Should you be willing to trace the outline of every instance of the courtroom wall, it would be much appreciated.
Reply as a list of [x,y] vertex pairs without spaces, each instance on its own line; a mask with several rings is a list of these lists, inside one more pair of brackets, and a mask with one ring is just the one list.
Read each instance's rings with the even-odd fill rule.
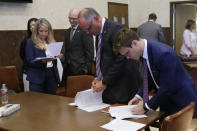
[[[164,27],[169,27],[170,25],[169,17],[170,15],[170,7],[169,2],[176,1],[178,1],[176,0],[98,0],[71,0],[73,1],[67,0],[60,0],[56,1],[52,0],[33,0],[33,3],[14,3],[0,2],[0,24],[0,30],[25,30],[26,28],[26,21],[31,17],[45,17],[51,22],[54,29],[63,29],[68,27],[69,25],[67,18],[68,16],[68,12],[71,8],[76,7],[78,8],[91,7],[95,8],[102,16],[107,17],[108,15],[108,9],[107,2],[112,2],[128,4],[129,8],[129,26],[130,28],[137,27],[142,23],[146,21],[149,13],[154,12],[158,14],[158,23],[159,23]],[[188,1],[190,0],[177,0],[179,1]]]
[[[57,41],[64,41],[64,30],[70,26],[68,20],[68,12],[71,8],[75,7],[81,9],[85,7],[90,7],[94,8],[99,12],[101,16],[108,17],[108,2],[112,2],[119,3],[128,4],[129,10],[129,27],[135,29],[141,24],[146,21],[149,13],[153,12],[157,13],[158,17],[158,21],[164,28],[164,32],[168,42],[166,43],[170,44],[171,37],[170,34],[170,6],[169,2],[175,0],[33,0],[33,3],[14,3],[0,2],[0,66],[5,65],[13,65],[17,66],[17,69],[20,75],[21,73],[21,61],[19,55],[19,48],[21,40],[25,37],[27,20],[32,17],[43,18],[47,18],[51,23],[54,30],[55,37]],[[184,1],[180,0],[178,1]]]
[[14,3],[0,2],[0,24],[0,30],[25,30],[26,28],[26,21],[31,17],[37,17],[39,18],[44,17],[48,19],[51,23],[54,29],[64,29],[69,27],[68,17],[68,13],[70,9],[74,7],[78,8],[91,7],[95,8],[101,15],[107,17],[108,13],[108,9],[107,2],[113,2],[115,1],[128,4],[128,0],[77,0],[48,0],[33,0],[33,3]]

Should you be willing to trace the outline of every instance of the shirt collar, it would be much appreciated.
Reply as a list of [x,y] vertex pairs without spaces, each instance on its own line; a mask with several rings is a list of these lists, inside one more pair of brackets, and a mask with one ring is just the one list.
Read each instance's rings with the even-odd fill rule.
[[103,32],[103,30],[104,24],[106,20],[103,16],[102,20],[102,24],[100,32],[101,35]]
[[147,40],[145,39],[143,39],[145,43],[144,49],[143,56],[144,59],[148,60],[148,56],[147,45]]
[[78,24],[73,27],[70,27],[76,30],[78,26]]

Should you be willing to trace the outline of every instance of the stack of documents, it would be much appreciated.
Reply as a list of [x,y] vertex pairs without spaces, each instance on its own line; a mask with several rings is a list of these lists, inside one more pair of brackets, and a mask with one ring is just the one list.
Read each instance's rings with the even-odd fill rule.
[[73,103],[68,104],[70,105],[74,105],[79,107],[77,108],[84,110],[88,112],[91,112],[99,110],[106,107],[111,106],[108,104],[104,104],[102,100],[102,92],[93,92],[93,90],[92,89],[88,89],[88,90],[81,91],[77,93],[75,97],[75,102]]
[[145,124],[138,123],[130,121],[117,119],[115,119],[110,122],[100,127],[107,129],[107,130],[120,131],[136,131],[146,126],[145,125]]
[[140,118],[147,117],[147,116],[143,114],[144,115],[136,115],[132,114],[132,111],[130,110],[138,105],[126,105],[124,106],[119,106],[111,107],[109,108],[109,112],[111,116],[117,118],[118,119],[133,118],[135,119]]

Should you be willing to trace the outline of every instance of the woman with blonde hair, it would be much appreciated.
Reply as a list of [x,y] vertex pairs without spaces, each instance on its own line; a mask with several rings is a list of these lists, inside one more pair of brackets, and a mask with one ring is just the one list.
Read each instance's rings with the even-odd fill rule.
[[44,19],[46,18],[40,18],[35,24],[35,26],[32,33],[32,37],[30,41],[29,39],[28,42],[26,46],[26,52],[27,68],[28,66],[27,73],[27,80],[29,80],[30,84],[30,91],[43,92],[43,93],[56,94],[56,90],[59,80],[57,69],[57,60],[55,59],[51,59],[35,61],[36,58],[50,56],[50,53],[46,48],[47,45],[55,42],[53,32],[51,25],[48,20]]

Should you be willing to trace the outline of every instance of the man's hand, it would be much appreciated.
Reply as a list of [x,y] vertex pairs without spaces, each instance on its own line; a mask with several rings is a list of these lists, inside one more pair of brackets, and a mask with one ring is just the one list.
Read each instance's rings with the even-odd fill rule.
[[92,83],[92,87],[90,88],[92,88],[94,92],[99,92],[105,89],[106,87],[107,86],[103,84],[102,81],[97,80],[99,79],[95,79]]
[[135,107],[131,109],[132,113],[136,115],[140,115],[145,113],[145,111],[142,105]]
[[93,89],[95,85],[96,87],[96,83],[99,81],[96,77],[92,82],[91,88]]
[[140,100],[135,96],[134,98],[129,101],[128,105],[134,105],[138,104]]

